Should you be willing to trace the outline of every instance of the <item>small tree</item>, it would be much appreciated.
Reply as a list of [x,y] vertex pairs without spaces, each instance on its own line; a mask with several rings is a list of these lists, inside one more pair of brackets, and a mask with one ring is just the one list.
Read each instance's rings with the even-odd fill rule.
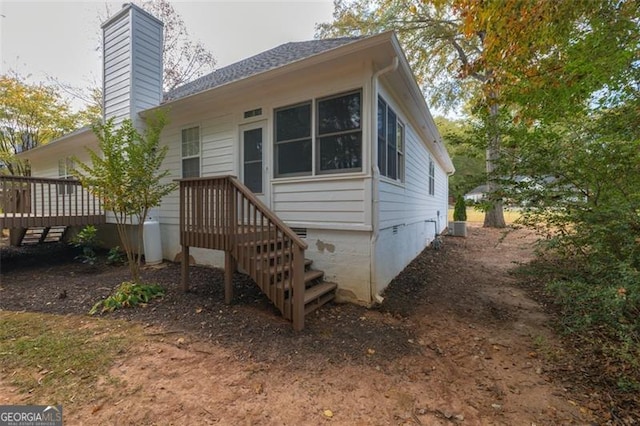
[[462,195],[458,195],[456,199],[456,202],[454,208],[453,217],[454,221],[466,221],[467,219],[466,208],[466,204],[463,196]]
[[[148,118],[146,129],[142,135],[134,128],[130,119],[124,120],[120,126],[116,127],[112,118],[103,124],[94,124],[93,129],[99,141],[99,148],[103,155],[89,149],[91,165],[75,160],[79,168],[73,173],[88,190],[102,201],[105,209],[114,213],[118,234],[125,251],[133,282],[140,283],[141,254],[143,243],[142,226],[149,209],[160,204],[161,199],[175,189],[175,183],[162,183],[163,179],[168,176],[169,171],[160,172],[159,170],[168,150],[167,146],[159,146],[160,134],[167,121],[165,113],[161,112]],[[127,225],[136,225],[133,240],[128,236]]]

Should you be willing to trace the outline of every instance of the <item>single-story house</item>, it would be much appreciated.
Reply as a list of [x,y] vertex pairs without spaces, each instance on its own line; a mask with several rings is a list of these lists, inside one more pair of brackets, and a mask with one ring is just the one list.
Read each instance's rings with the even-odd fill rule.
[[488,190],[488,185],[483,184],[474,188],[470,191],[464,194],[465,201],[478,202],[482,201],[486,197]]
[[[170,148],[163,167],[171,172],[171,179],[183,179],[180,190],[163,199],[155,214],[160,222],[162,253],[166,260],[180,259],[186,253],[198,264],[242,268],[256,277],[263,266],[244,263],[243,258],[290,256],[279,252],[295,243],[322,280],[335,284],[330,291],[340,300],[371,305],[393,278],[440,233],[447,229],[448,176],[455,170],[395,33],[389,32],[358,38],[350,37],[287,43],[215,71],[165,94],[162,90],[162,22],[133,4],[127,4],[104,24],[104,114],[119,121],[130,117],[137,126],[144,126],[145,116],[160,107],[168,112],[169,123],[162,133],[161,142]],[[83,129],[21,155],[30,162],[33,177],[68,178],[71,156],[87,161],[83,147],[97,148],[97,140],[90,129]],[[193,230],[214,229],[217,219],[243,234],[258,233],[289,241],[272,244],[265,254],[246,254],[247,239],[237,238],[230,249],[231,239],[199,238]],[[196,224],[194,217],[211,216],[209,225]],[[217,196],[233,188],[232,202]],[[221,215],[231,212],[236,215],[227,222]],[[242,219],[250,222],[238,231]]]

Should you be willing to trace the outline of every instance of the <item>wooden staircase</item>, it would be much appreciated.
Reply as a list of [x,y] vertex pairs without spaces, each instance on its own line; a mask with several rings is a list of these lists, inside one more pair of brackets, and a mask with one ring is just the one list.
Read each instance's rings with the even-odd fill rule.
[[285,318],[292,321],[294,329],[301,330],[304,326],[304,316],[335,298],[337,284],[324,281],[324,272],[310,268],[313,262],[303,256],[308,246],[246,187],[233,176],[184,179],[180,180],[180,242],[182,246],[182,290],[188,290],[189,247],[199,247],[225,251],[225,302],[231,303],[233,290],[232,283],[233,272],[239,269],[251,277],[263,292],[280,311]]
[[[278,238],[275,234],[272,238],[242,244],[237,250],[235,260],[241,259],[245,260],[240,265],[283,314],[285,318],[293,320],[292,303],[292,253],[287,246],[290,242]],[[304,314],[306,315],[335,298],[336,283],[324,281],[324,272],[310,268],[314,261],[304,258]]]
[[15,246],[26,245],[36,245],[46,243],[60,242],[64,239],[68,226],[59,226],[41,227],[35,226],[33,227],[11,229],[11,244]]

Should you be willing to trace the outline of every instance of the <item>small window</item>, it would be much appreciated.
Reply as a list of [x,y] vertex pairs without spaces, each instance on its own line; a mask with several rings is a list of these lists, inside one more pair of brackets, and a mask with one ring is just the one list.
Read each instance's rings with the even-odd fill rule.
[[332,173],[358,171],[362,171],[362,141],[361,118],[361,96],[360,91],[319,100],[317,104],[318,116],[317,128],[318,132],[318,173]]
[[262,115],[262,108],[258,108],[253,110],[247,111],[244,112],[244,117],[245,119],[253,117],[257,117]]
[[435,195],[435,165],[432,158],[430,156],[429,163],[429,179],[428,183],[429,187],[429,195]]
[[[72,172],[75,167],[74,163],[72,159],[67,157],[63,159],[59,159],[58,166],[58,175],[60,179],[74,179]],[[75,185],[71,184],[59,184],[58,187],[58,194],[61,195],[69,194],[73,194]]]
[[200,134],[199,127],[191,127],[193,128],[183,129],[181,137],[182,139],[182,178],[199,177],[200,175]]
[[307,102],[302,104],[286,107],[275,110],[275,177],[303,175],[311,175],[312,169],[311,102]]
[[378,113],[377,117],[378,123],[378,139],[377,143],[378,147],[378,167],[381,175],[388,177],[393,180],[404,181],[405,141],[405,129],[403,124],[399,119],[395,111],[380,97],[378,99]]

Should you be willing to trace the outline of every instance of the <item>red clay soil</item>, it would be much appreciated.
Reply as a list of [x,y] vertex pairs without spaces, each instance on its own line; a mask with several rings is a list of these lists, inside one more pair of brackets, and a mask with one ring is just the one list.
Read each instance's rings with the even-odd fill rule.
[[[219,269],[192,267],[190,293],[178,291],[179,265],[169,264],[144,270],[145,280],[166,286],[167,295],[143,309],[128,309],[104,316],[147,324],[152,337],[122,356],[110,371],[121,385],[101,384],[110,396],[84,405],[65,405],[65,424],[193,424],[310,425],[330,423],[345,425],[524,425],[599,424],[607,422],[595,411],[599,407],[560,376],[545,353],[560,344],[541,305],[529,298],[509,271],[532,258],[534,236],[526,231],[503,231],[472,227],[467,239],[445,237],[441,250],[425,249],[388,288],[383,303],[372,310],[352,305],[329,304],[308,317],[304,332],[293,332],[289,323],[283,320],[250,280],[240,274],[235,277],[235,297],[231,306],[223,303],[223,275]],[[4,249],[1,267],[0,302],[1,310],[24,310],[62,314],[83,315],[127,276],[127,268],[102,266],[92,269],[70,261],[74,257],[66,248],[50,246],[34,254],[25,249]],[[10,389],[10,377],[0,370],[0,404],[29,402],[28,397]]]

